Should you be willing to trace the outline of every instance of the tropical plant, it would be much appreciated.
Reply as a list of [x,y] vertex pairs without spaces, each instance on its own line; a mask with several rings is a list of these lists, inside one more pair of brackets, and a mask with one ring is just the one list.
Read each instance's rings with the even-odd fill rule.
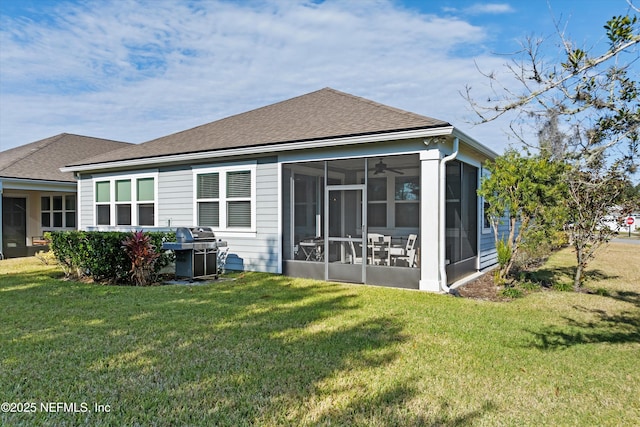
[[137,286],[146,286],[152,283],[154,276],[156,262],[160,256],[155,250],[150,237],[142,231],[135,231],[126,239],[122,242],[125,252],[131,261],[131,268],[129,272],[133,283]]

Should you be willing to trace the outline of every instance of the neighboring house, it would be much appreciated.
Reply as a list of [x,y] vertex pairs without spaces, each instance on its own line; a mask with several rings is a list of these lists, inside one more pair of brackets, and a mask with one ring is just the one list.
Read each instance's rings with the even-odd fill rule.
[[79,228],[101,230],[187,226],[213,226],[217,237],[228,241],[231,249],[226,268],[269,272],[334,281],[343,281],[438,291],[447,290],[447,284],[496,263],[493,235],[483,222],[483,204],[476,194],[484,162],[498,155],[444,121],[421,116],[328,88],[164,137],[85,160],[67,163],[64,171],[78,174]]
[[42,247],[45,243],[42,238],[43,231],[75,229],[77,224],[76,181],[72,172],[61,172],[60,168],[66,164],[108,152],[131,144],[96,138],[69,134],[59,135],[0,152],[0,206],[2,213],[2,225],[0,229],[0,255],[7,257],[15,257],[31,255]]

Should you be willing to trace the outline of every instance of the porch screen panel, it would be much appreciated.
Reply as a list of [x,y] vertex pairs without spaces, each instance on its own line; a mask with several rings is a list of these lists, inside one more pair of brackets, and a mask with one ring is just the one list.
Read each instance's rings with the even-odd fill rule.
[[451,161],[446,167],[446,257],[452,263],[471,258],[477,255],[477,211],[477,168],[458,161]]
[[464,259],[477,255],[477,225],[478,221],[477,212],[477,168],[463,163],[462,166],[462,184],[463,204],[462,215],[461,258]]

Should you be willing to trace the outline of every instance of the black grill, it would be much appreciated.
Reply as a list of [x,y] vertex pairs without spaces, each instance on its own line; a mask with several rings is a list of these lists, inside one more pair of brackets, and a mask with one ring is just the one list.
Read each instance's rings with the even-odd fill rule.
[[167,242],[163,243],[162,248],[166,250],[171,250],[175,252],[176,258],[176,277],[186,278],[190,280],[205,278],[218,278],[218,268],[217,263],[218,247],[225,247],[227,243],[220,240],[216,240],[215,235],[211,227],[178,227],[176,230],[176,242]]

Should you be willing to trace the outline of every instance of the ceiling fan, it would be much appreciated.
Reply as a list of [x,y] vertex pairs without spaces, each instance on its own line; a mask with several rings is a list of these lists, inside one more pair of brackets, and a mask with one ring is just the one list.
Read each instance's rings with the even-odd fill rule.
[[402,171],[388,167],[386,163],[384,163],[381,158],[380,161],[373,166],[375,166],[375,170],[374,175],[380,174],[389,171],[402,175],[405,173]]

